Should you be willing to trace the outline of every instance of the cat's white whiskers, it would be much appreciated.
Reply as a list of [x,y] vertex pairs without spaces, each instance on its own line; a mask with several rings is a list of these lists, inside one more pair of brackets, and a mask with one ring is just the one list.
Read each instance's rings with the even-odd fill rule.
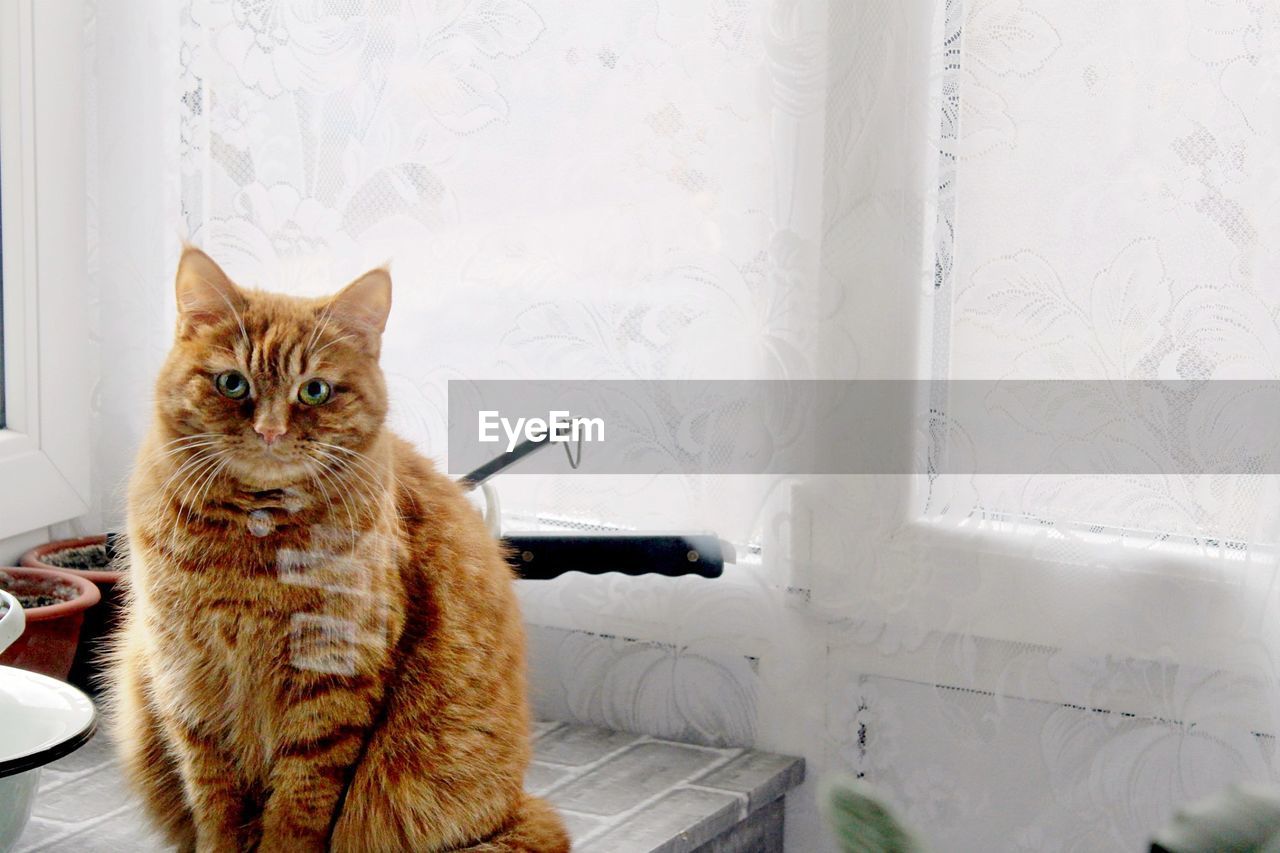
[[[198,488],[201,482],[206,483],[198,498],[190,504],[186,504],[187,496],[185,495],[179,506],[179,512],[185,515],[186,523],[189,525],[194,507],[203,501],[209,487],[215,482],[218,475],[231,461],[231,457],[227,454],[216,458],[216,462],[197,482],[193,489]],[[174,534],[177,534],[177,525],[175,525]]]
[[[337,473],[355,478],[369,489],[369,498],[374,498],[384,493],[392,493],[392,496],[404,488],[404,484],[394,470],[389,467],[375,467],[375,462],[363,453],[344,447],[326,442],[315,442],[348,454],[344,457],[334,456],[332,452],[325,452],[325,459],[337,469]],[[406,520],[399,507],[399,501],[393,500],[387,509],[400,521]]]
[[180,513],[186,505],[186,500],[193,488],[202,481],[205,474],[215,466],[222,457],[219,453],[210,453],[205,456],[203,462],[196,471],[191,472],[173,488],[172,492],[175,498],[180,490],[183,494],[176,501]]
[[220,437],[221,434],[213,432],[205,432],[188,435],[179,436],[160,445],[159,450],[164,450],[175,446],[197,441],[216,438]]
[[[345,504],[346,500],[341,489],[341,484],[331,479],[322,467],[315,470],[312,478],[323,491],[330,513],[334,512],[335,508],[328,489],[319,478],[323,477],[325,481],[332,483]],[[348,503],[346,508],[350,526],[349,530],[350,536],[347,545],[353,545],[359,537],[350,505]]]
[[163,496],[167,495],[169,485],[177,478],[185,474],[189,475],[193,468],[199,466],[211,457],[208,450],[200,449],[190,458],[182,462],[161,485],[157,491]]
[[162,444],[161,447],[165,447],[175,443],[192,439],[197,438],[215,436],[221,434],[211,431],[180,435]]
[[230,455],[224,455],[216,468],[211,475],[206,481],[202,490],[193,502],[193,506],[199,506],[203,504],[219,475],[230,465],[232,458]]
[[192,481],[198,479],[211,464],[221,458],[221,452],[213,450],[207,450],[202,452],[200,458],[202,463],[199,467],[199,471],[192,471],[175,486],[172,491],[175,494],[182,490]]
[[316,440],[315,444],[326,449],[347,454],[353,464],[360,465],[363,469],[376,484],[380,483],[389,478],[394,486],[401,487],[401,482],[393,469],[388,466],[380,466],[370,457],[353,449],[330,443]]
[[[330,479],[333,475],[323,467],[319,467],[316,472],[319,476],[324,477],[326,481],[333,484],[338,494],[339,498],[343,501],[347,514],[349,522],[349,527],[353,540],[357,537],[357,528],[356,515],[350,502],[341,487],[342,484],[334,479]],[[330,507],[332,510],[332,502],[330,499]]]
[[325,504],[326,512],[332,512],[333,506],[332,500],[327,489],[319,479],[316,473],[313,471],[307,474],[310,482],[321,491]]
[[218,454],[213,457],[215,464],[207,468],[184,493],[179,502],[179,512],[185,516],[185,523],[189,525],[195,505],[189,502],[191,497],[199,491],[201,487],[211,483],[229,460],[229,457],[222,454]]
[[[312,456],[311,459],[321,463],[316,469],[316,473],[324,477],[326,482],[330,483],[338,491],[338,495],[345,503],[347,500],[346,493],[342,487],[342,480],[339,479],[337,474],[326,463],[334,460],[330,456],[323,451],[319,451],[320,457]],[[352,516],[352,529],[355,529],[355,516]],[[350,511],[347,515],[351,515]]]
[[309,363],[312,353],[312,349],[318,341],[321,331],[327,326],[333,303],[331,301],[325,308],[318,320],[304,353]]
[[[166,498],[170,495],[170,491],[174,493],[185,487],[187,483],[200,476],[210,467],[216,463],[220,454],[216,452],[203,451],[183,464],[159,489],[161,496]],[[179,500],[176,515],[175,523],[170,530],[170,549],[176,552],[178,543],[178,526],[176,522],[181,520],[183,504]],[[185,470],[187,472],[177,484],[170,490],[168,485]]]
[[222,290],[222,289],[201,275],[200,280],[220,296],[235,318],[245,344],[252,350],[252,344],[248,334],[241,315],[232,302]]
[[194,442],[166,451],[161,455],[168,456],[172,456],[183,453],[219,445],[221,441],[213,439],[208,439],[201,442]]
[[363,473],[362,479],[365,484],[375,491],[383,472],[378,471],[366,461],[349,457],[339,457],[330,450],[320,449],[325,459],[334,465],[341,465],[344,470]]
[[328,342],[313,353],[309,353],[309,358],[317,357],[326,349],[334,345],[343,341],[355,338],[356,336],[352,334],[347,334],[338,337]]
[[328,460],[331,466],[331,470],[334,475],[350,478],[355,481],[354,485],[360,489],[363,498],[372,499],[385,490],[371,474],[367,474],[354,467],[346,460],[337,457],[329,456]]
[[[365,497],[372,498],[387,490],[387,479],[398,490],[401,486],[399,478],[389,469],[378,470],[371,459],[365,455],[350,449],[318,440],[313,442],[321,448],[329,448],[347,453],[347,458],[339,457],[330,451],[322,449],[317,449],[328,465],[334,469],[334,473],[355,479],[358,483],[366,487],[368,493]],[[403,521],[404,517],[400,512],[398,502],[393,502],[390,511],[394,513],[398,519]]]

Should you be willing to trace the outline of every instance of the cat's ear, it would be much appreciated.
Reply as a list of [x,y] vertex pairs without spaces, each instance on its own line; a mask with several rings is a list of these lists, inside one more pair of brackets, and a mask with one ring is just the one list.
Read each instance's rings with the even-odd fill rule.
[[185,339],[201,327],[222,321],[229,317],[239,317],[245,306],[244,295],[215,262],[201,250],[191,246],[186,246],[179,262],[176,278],[176,300],[178,311],[178,336]]
[[385,329],[391,305],[392,286],[389,270],[384,266],[366,273],[348,285],[331,298],[328,308],[329,316],[349,331],[363,337],[375,353],[378,349],[381,335]]

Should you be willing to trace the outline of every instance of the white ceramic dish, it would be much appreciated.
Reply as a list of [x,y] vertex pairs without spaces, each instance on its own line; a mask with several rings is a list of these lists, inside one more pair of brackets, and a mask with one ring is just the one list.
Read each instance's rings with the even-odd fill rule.
[[96,712],[92,703],[84,693],[72,686],[40,674],[0,665],[0,732],[5,733],[0,740],[0,851],[7,851],[16,843],[28,820],[39,777],[39,768],[72,752],[90,739],[96,730]]
[[7,606],[3,615],[0,615],[0,652],[2,652],[21,635],[25,627],[25,615],[17,600],[7,592],[0,590],[0,602]]

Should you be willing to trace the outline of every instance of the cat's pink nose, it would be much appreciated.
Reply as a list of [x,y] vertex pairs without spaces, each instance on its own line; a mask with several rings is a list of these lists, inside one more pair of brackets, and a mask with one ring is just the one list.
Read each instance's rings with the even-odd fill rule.
[[269,446],[273,444],[286,433],[286,428],[281,425],[259,423],[254,425],[254,430],[264,439],[265,443]]

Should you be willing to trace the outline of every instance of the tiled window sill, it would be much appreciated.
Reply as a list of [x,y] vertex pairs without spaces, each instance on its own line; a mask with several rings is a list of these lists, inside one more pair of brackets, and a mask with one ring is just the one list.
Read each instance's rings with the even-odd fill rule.
[[[526,778],[527,789],[550,800],[562,811],[574,840],[574,849],[583,853],[708,853],[781,850],[782,797],[803,779],[803,760],[739,749],[719,749],[688,745],[590,727],[546,722],[536,725],[535,759]],[[148,831],[137,804],[127,793],[105,737],[100,735],[82,749],[44,769],[31,823],[17,845],[19,853],[42,851],[162,851],[168,849]]]

